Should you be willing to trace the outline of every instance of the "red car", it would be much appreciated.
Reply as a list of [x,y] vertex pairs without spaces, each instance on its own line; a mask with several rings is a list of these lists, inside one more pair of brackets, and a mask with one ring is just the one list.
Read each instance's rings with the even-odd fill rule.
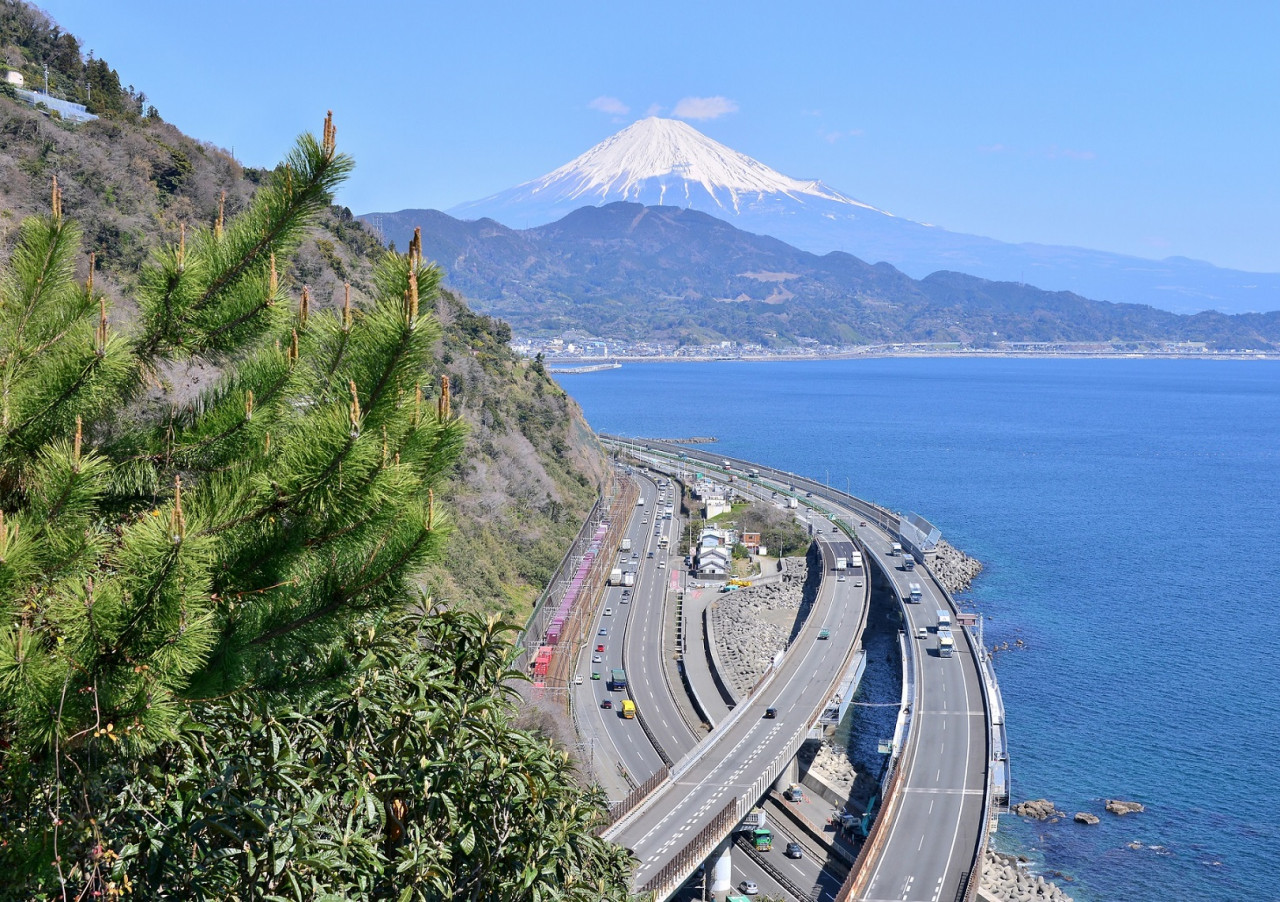
[[596,647],[596,652],[604,652],[605,650],[605,645],[603,644],[598,644]]
[[601,706],[604,709],[612,709],[613,705],[611,699],[603,699]]

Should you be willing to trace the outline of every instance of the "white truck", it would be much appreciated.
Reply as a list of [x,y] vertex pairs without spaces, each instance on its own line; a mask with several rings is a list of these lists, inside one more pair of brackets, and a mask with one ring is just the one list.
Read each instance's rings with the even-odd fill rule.
[[846,571],[848,562],[846,558],[842,557],[837,557],[835,560],[835,565],[834,569],[839,572]]
[[948,631],[951,629],[951,620],[949,611],[945,610],[937,610],[937,616],[938,630],[941,631],[945,630]]
[[623,552],[630,552],[632,549],[632,538],[626,537],[621,540],[621,546],[620,550]]
[[861,569],[863,565],[862,553],[856,550],[851,553],[849,564],[850,568],[855,569]]
[[644,506],[646,502],[644,497],[639,497],[636,503],[637,506],[640,507]]
[[909,599],[910,603],[919,604],[922,600],[922,592],[921,585],[916,582],[911,582],[909,585]]
[[635,572],[629,571],[625,571],[622,575],[622,586],[627,587],[634,587],[635,583]]
[[904,571],[913,571],[915,562],[912,554],[908,552],[903,552],[901,555],[901,566]]
[[938,648],[940,657],[952,657],[954,650],[954,641],[952,631],[940,628],[938,634]]
[[794,497],[788,499],[787,504],[788,509],[798,509],[798,500]]
[[616,567],[611,569],[609,580],[609,585],[617,586],[622,584],[623,572],[621,568]]
[[898,556],[902,554],[902,547],[900,543],[894,542],[891,546],[890,552],[890,556]]

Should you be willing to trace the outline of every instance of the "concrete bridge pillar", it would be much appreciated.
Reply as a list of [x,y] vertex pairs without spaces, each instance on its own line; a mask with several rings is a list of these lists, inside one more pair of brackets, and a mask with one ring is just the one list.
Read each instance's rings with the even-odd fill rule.
[[773,788],[779,792],[783,792],[791,785],[799,782],[799,765],[797,757],[794,757],[781,768],[779,775],[773,784]]
[[719,845],[709,858],[707,863],[711,890],[710,897],[718,902],[725,900],[733,888],[732,879],[732,864],[731,859],[732,835]]

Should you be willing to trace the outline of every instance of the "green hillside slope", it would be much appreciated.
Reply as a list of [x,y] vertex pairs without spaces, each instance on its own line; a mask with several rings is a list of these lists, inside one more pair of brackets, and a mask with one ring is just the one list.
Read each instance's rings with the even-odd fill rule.
[[[506,345],[510,332],[505,323],[472,313],[460,297],[444,294],[437,310],[445,330],[436,355],[438,371],[450,375],[460,411],[471,427],[464,459],[444,492],[459,524],[443,562],[430,568],[429,586],[439,599],[522,619],[593,503],[604,465],[601,453],[577,406],[550,379],[513,354]],[[211,224],[222,210],[228,219],[244,209],[269,173],[239,165],[228,152],[189,137],[156,116],[107,118],[77,126],[60,121],[7,96],[0,96],[0,257],[11,252],[22,218],[48,210],[49,185],[57,176],[65,210],[84,227],[86,252],[77,264],[81,280],[88,275],[89,251],[95,254],[95,284],[113,300],[112,324],[126,328],[135,311],[129,299],[141,265],[161,242],[177,240],[185,224]],[[316,307],[340,306],[349,283],[353,303],[362,304],[372,293],[371,264],[384,250],[374,236],[343,207],[330,207],[288,268],[285,279],[296,293],[306,286]],[[179,403],[216,375],[207,363],[165,374]],[[7,60],[21,55],[11,44],[0,51]]]

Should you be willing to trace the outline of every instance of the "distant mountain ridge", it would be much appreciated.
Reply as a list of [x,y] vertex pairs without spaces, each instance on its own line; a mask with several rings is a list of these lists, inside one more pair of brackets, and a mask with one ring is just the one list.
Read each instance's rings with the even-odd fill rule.
[[1208,309],[1236,312],[1280,309],[1280,273],[1253,273],[1231,270],[1183,257],[1154,260],[1075,247],[1008,243],[906,220],[815,181],[794,179],[713,140],[681,121],[649,118],[630,125],[548,175],[446,211],[462,219],[490,218],[517,229],[549,224],[586,205],[600,206],[617,201],[686,207],[717,216],[746,231],[769,235],[816,254],[840,250],[870,261],[886,261],[917,279],[940,270],[963,272],[994,280],[1025,282],[1052,290],[1068,290],[1091,298],[1147,304],[1183,314]]
[[1272,349],[1280,342],[1280,312],[1231,316],[1213,312],[1184,316],[1146,306],[1093,301],[1069,292],[1048,292],[1025,284],[990,281],[959,273],[939,272],[917,281],[886,263],[870,264],[841,251],[818,256],[771,237],[752,234],[705,213],[678,207],[651,207],[621,202],[599,207],[581,207],[557,222],[527,230],[512,230],[492,220],[461,221],[439,211],[423,210],[380,215],[383,232],[401,245],[420,226],[424,254],[443,265],[447,282],[466,295],[475,308],[506,319],[518,333],[555,336],[573,330],[616,340],[699,344],[727,340],[782,347],[810,341],[833,345],[914,341],[989,343],[993,341],[1203,341],[1214,347]]

